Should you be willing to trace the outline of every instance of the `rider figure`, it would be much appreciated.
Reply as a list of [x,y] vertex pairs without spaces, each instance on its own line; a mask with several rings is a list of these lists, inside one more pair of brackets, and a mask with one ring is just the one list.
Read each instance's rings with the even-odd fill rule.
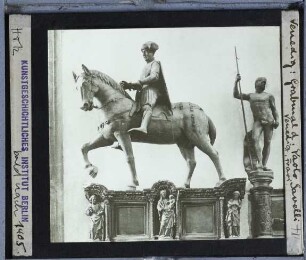
[[[270,152],[270,145],[273,133],[273,129],[278,127],[279,123],[279,116],[275,104],[275,99],[273,95],[268,93],[264,91],[266,87],[267,78],[261,77],[257,78],[255,82],[255,93],[245,94],[241,93],[241,96],[238,90],[238,83],[241,79],[240,75],[238,74],[235,81],[234,90],[233,94],[235,98],[240,99],[246,100],[250,102],[250,106],[253,114],[254,121],[252,131],[252,139],[254,146],[256,152],[257,162],[256,168],[261,168],[265,171],[269,170],[266,166]],[[264,146],[262,152],[260,146],[260,139],[262,132],[264,136]]]
[[128,83],[124,81],[120,82],[120,85],[125,89],[133,89],[137,91],[136,96],[136,112],[142,111],[143,114],[141,126],[138,128],[133,128],[128,131],[133,131],[135,130],[147,134],[147,128],[150,122],[152,115],[153,108],[158,104],[165,105],[165,108],[171,111],[171,105],[160,62],[155,60],[154,55],[159,47],[156,43],[150,41],[143,44],[141,50],[143,54],[144,59],[147,63],[144,68],[139,81],[135,83]]

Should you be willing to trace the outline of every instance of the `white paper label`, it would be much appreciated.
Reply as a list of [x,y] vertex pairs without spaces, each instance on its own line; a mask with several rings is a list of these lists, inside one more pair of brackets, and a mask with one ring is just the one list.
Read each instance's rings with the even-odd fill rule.
[[12,190],[12,254],[15,256],[32,256],[32,166],[31,111],[31,17],[27,15],[11,15],[9,18],[9,36],[10,58],[10,91],[11,113],[11,168]]
[[287,252],[290,255],[298,255],[303,253],[303,217],[302,184],[302,157],[301,134],[301,101],[300,96],[301,92],[300,85],[300,57],[299,34],[300,30],[299,15],[297,11],[282,11],[282,78],[283,100],[283,129],[285,184],[286,218]]

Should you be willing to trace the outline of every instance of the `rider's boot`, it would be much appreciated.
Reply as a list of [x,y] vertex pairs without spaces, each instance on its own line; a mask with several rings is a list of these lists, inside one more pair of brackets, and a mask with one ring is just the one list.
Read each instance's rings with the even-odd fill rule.
[[139,128],[133,128],[129,130],[129,132],[134,131],[139,131],[143,133],[147,134],[147,129],[148,125],[150,122],[152,115],[152,108],[150,108],[152,107],[148,108],[144,111],[141,125]]

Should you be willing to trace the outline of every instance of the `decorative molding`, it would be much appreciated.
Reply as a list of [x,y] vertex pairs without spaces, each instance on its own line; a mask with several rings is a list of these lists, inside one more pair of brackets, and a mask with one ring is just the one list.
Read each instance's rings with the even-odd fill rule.
[[[150,190],[151,195],[153,193],[157,193],[159,196],[159,192],[164,189],[169,191],[172,195],[173,194],[176,192],[176,187],[172,182],[165,180],[161,181],[159,181],[154,184],[153,185],[151,189]],[[149,191],[148,189],[147,191]]]
[[[165,180],[159,181],[152,185],[151,189],[147,189],[140,191],[133,190],[121,191],[108,190],[104,185],[93,183],[83,188],[87,201],[94,194],[104,199],[105,209],[105,241],[116,241],[153,240],[158,238],[160,222],[157,207],[161,190],[167,190],[166,200],[173,194],[175,201],[175,222],[174,239],[215,239],[224,238],[224,217],[225,208],[234,191],[239,191],[241,200],[245,193],[246,178],[238,178],[225,181],[220,186],[212,188],[196,188],[198,189],[177,188],[172,182]],[[116,236],[116,209],[121,206],[128,207],[133,207],[136,205],[142,205],[145,209],[145,225],[147,229],[146,234],[142,236],[136,235],[132,235]],[[202,207],[208,206],[213,206],[213,219],[214,233],[185,234],[183,223],[186,222],[183,210],[188,206],[192,207],[197,206]],[[171,237],[165,237],[171,240]]]
[[246,178],[233,178],[235,179],[231,179],[227,180],[221,184],[219,188],[224,192],[220,193],[225,196],[223,197],[229,197],[235,191],[239,191],[240,195],[240,198],[243,199],[245,194],[245,192]]
[[85,196],[87,200],[93,195],[97,195],[101,197],[104,195],[107,199],[108,197],[108,191],[106,187],[100,184],[94,184],[94,183],[84,187]]

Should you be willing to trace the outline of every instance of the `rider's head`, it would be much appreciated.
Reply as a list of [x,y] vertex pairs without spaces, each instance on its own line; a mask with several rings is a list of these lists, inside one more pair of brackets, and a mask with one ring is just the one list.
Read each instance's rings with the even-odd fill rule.
[[143,54],[143,56],[146,62],[150,62],[154,60],[154,55],[157,49],[158,51],[159,47],[155,42],[150,41],[143,44],[141,50]]
[[257,78],[255,82],[255,86],[256,92],[260,93],[264,91],[266,86],[267,79],[264,77],[261,77]]

